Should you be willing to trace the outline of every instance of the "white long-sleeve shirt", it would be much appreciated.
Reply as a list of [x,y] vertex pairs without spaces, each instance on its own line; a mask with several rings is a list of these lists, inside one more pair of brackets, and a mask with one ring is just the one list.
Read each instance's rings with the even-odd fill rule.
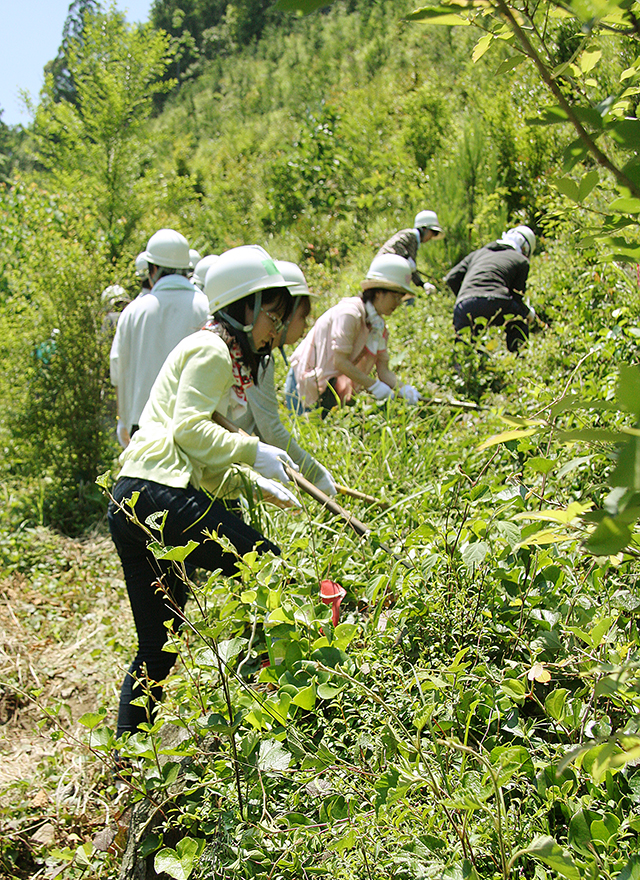
[[123,310],[118,323],[110,354],[110,374],[112,384],[117,387],[119,415],[128,430],[139,421],[154,382],[167,356],[181,340],[203,327],[208,316],[209,306],[207,297],[186,278],[179,275],[169,275],[162,278],[154,285],[151,291],[138,297]]

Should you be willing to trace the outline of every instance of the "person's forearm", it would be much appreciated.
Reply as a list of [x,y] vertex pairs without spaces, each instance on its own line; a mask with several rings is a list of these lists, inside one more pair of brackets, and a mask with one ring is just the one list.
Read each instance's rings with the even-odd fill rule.
[[388,365],[379,365],[376,371],[379,379],[383,382],[388,385],[392,388],[395,388],[397,384],[397,378],[395,374],[389,369]]
[[345,375],[355,383],[360,385],[368,389],[376,381],[357,367],[348,359],[346,355],[340,353],[336,353],[334,359],[335,366],[339,373]]

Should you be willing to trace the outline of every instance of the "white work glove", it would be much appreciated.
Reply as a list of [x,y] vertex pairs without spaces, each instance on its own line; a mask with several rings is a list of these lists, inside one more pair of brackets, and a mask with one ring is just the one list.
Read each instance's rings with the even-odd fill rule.
[[535,322],[536,318],[536,314],[535,309],[531,306],[529,306],[529,312],[527,316],[527,321],[529,325],[531,325]]
[[335,497],[337,493],[337,490],[333,479],[329,471],[323,466],[317,462],[315,462],[313,468],[308,469],[313,476],[312,482],[319,490],[331,497]]
[[422,396],[418,389],[409,384],[399,386],[396,390],[396,395],[401,397],[407,401],[410,405],[417,405]]
[[428,282],[424,282],[423,287],[424,292],[427,294],[432,294],[436,292],[436,286]]
[[390,386],[378,379],[374,383],[374,384],[367,389],[373,396],[376,400],[383,400],[393,396],[393,390]]
[[272,496],[278,501],[287,506],[301,507],[300,502],[293,493],[277,481],[258,476],[255,480],[255,484],[258,488],[263,496]]
[[259,441],[257,451],[256,457],[253,468],[264,477],[268,479],[274,479],[284,483],[289,482],[289,478],[283,465],[287,465],[295,470],[299,470],[298,466],[285,451],[277,447]]
[[126,449],[130,441],[130,437],[129,432],[126,427],[123,421],[118,419],[117,424],[117,428],[116,432],[118,441],[122,448]]

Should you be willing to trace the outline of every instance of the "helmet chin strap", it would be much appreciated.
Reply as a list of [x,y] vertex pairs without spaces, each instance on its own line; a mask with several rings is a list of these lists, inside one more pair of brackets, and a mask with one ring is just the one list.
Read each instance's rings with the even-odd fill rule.
[[251,333],[255,325],[259,313],[262,307],[262,291],[260,289],[255,293],[253,315],[252,323],[244,325],[232,317],[225,311],[221,310],[218,312],[230,326],[237,330],[242,332],[246,335],[250,350],[254,353],[259,353]]

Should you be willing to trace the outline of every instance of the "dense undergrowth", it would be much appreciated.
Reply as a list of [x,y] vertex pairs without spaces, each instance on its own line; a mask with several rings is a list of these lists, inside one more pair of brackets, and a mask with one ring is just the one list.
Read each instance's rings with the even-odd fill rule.
[[[371,526],[371,538],[361,539],[308,500],[298,515],[260,507],[252,513],[285,550],[282,559],[245,557],[235,582],[215,576],[195,583],[184,634],[173,643],[180,656],[158,723],[120,747],[135,762],[131,778],[116,807],[105,807],[116,794],[108,769],[116,705],[114,689],[126,660],[119,620],[111,622],[103,657],[114,683],[74,725],[64,719],[64,698],[54,703],[52,720],[42,708],[43,735],[53,738],[52,752],[28,781],[6,788],[2,865],[6,876],[30,876],[46,858],[45,876],[116,877],[123,858],[123,800],[135,806],[123,877],[144,869],[173,877],[618,877],[634,877],[640,814],[640,784],[633,765],[637,746],[637,563],[633,546],[625,553],[597,558],[584,552],[584,510],[602,505],[612,460],[610,445],[565,443],[557,431],[585,424],[622,424],[614,412],[569,411],[552,421],[549,408],[562,397],[613,399],[619,366],[634,358],[637,334],[635,281],[613,266],[603,270],[568,264],[562,249],[550,242],[532,269],[532,296],[554,322],[519,358],[507,353],[496,331],[488,331],[479,350],[456,352],[464,377],[451,369],[450,301],[439,294],[392,318],[392,347],[399,371],[431,392],[479,401],[477,411],[439,405],[374,404],[364,399],[322,422],[311,416],[294,425],[305,443],[344,482],[388,502],[388,508],[344,502]],[[49,533],[15,531],[7,514],[3,528],[3,570],[36,585],[41,542],[54,554],[59,540]],[[87,800],[55,809],[52,838],[42,850],[29,836],[52,813],[68,753],[83,755]],[[542,419],[536,433],[481,448],[481,444],[505,429],[504,416]],[[338,627],[319,597],[319,581],[328,577],[346,588]],[[24,624],[62,642],[67,637],[26,610]],[[48,791],[49,807],[30,807],[26,792]],[[21,685],[13,674],[6,683],[43,702],[32,682]],[[79,624],[86,604],[69,611],[71,625]],[[47,581],[54,597],[61,575]]]

